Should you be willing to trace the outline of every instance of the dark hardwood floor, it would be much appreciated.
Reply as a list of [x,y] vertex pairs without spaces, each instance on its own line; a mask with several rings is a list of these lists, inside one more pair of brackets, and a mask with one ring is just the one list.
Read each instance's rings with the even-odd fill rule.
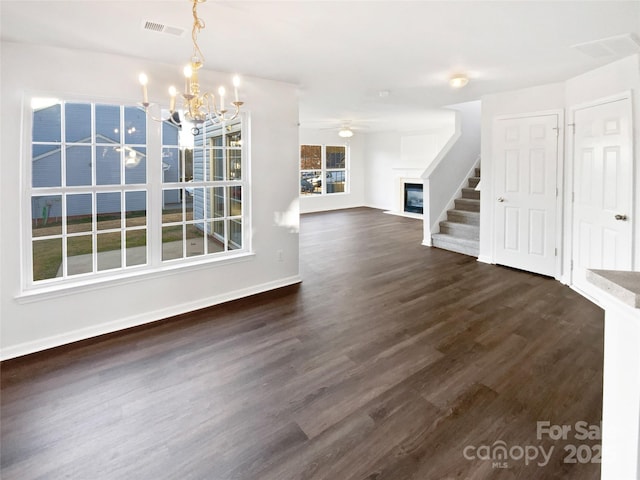
[[[363,208],[303,216],[300,232],[302,284],[200,311],[165,321],[2,363],[1,479],[133,479],[282,480],[599,479],[599,464],[569,463],[571,445],[596,449],[597,440],[576,440],[574,425],[579,421],[598,425],[601,414],[603,337],[603,311],[558,282],[536,275],[477,262],[475,258],[421,246],[422,222]],[[566,440],[537,439],[537,421],[573,427]],[[509,450],[505,460],[488,460],[501,444]],[[519,453],[535,450],[538,458],[527,462]],[[540,447],[553,450],[544,467]]]

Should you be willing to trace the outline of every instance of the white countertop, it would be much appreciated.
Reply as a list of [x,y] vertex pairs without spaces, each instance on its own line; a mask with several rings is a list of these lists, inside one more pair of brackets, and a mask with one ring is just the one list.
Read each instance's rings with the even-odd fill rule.
[[586,279],[596,286],[607,292],[632,308],[640,308],[640,272],[607,270],[587,270]]

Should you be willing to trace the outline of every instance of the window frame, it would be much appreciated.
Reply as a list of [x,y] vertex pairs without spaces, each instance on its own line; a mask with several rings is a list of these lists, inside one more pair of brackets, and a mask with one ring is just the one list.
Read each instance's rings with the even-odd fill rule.
[[[306,143],[300,144],[299,149],[298,167],[299,172],[298,179],[298,193],[300,198],[315,198],[328,196],[350,194],[350,149],[348,144],[326,144]],[[322,180],[320,192],[315,192],[303,193],[301,185],[303,174],[315,173],[313,172],[320,172],[321,179],[326,179],[328,175],[334,172],[344,172],[345,180],[344,190],[340,192],[327,192],[327,182]],[[321,147],[321,165],[320,169],[302,169],[301,161],[302,159],[302,150],[303,146],[316,147]],[[344,148],[345,154],[345,168],[327,168],[327,147],[337,147]]]
[[[240,114],[242,142],[241,148],[242,188],[242,248],[215,254],[202,255],[178,259],[169,263],[162,261],[162,195],[163,185],[161,156],[162,152],[162,124],[146,116],[146,143],[134,146],[146,148],[146,183],[126,184],[126,177],[121,177],[119,185],[97,185],[95,181],[95,167],[92,168],[92,182],[90,186],[81,186],[82,194],[91,190],[92,208],[92,229],[86,233],[92,235],[93,249],[93,267],[91,273],[34,280],[33,239],[38,237],[33,235],[32,198],[48,195],[66,195],[70,193],[79,193],[78,187],[65,186],[63,156],[60,161],[61,187],[34,187],[32,182],[33,168],[32,164],[34,113],[31,103],[32,98],[46,98],[55,99],[61,104],[91,104],[92,136],[90,142],[82,144],[92,146],[92,157],[95,161],[96,129],[95,105],[112,105],[122,108],[121,123],[125,116],[125,107],[139,107],[130,101],[108,98],[86,98],[38,92],[24,92],[20,161],[21,169],[19,204],[21,289],[16,297],[25,299],[95,288],[96,284],[110,283],[125,284],[142,276],[154,277],[176,272],[205,268],[213,263],[224,264],[241,260],[254,255],[251,242],[250,132],[250,119],[247,111]],[[96,200],[98,192],[120,192],[120,202],[125,202],[127,191],[146,191],[146,264],[126,266],[122,263],[118,269],[96,270],[96,236],[100,234],[96,224]],[[125,241],[130,228],[126,221],[126,204],[121,204],[120,232],[121,242]],[[64,109],[61,115],[61,148],[66,148]],[[62,265],[66,260],[64,250],[65,232],[61,225],[61,239],[63,251]],[[121,259],[127,256],[126,242],[120,244]],[[121,145],[129,146],[123,133]],[[80,145],[76,142],[67,142],[71,145]],[[125,168],[121,164],[121,176]]]

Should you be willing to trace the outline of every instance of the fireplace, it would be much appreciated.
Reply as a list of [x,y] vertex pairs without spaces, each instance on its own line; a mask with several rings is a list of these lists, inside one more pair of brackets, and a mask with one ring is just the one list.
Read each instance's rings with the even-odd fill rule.
[[420,214],[423,214],[423,184],[416,183],[412,183],[404,182],[404,212]]

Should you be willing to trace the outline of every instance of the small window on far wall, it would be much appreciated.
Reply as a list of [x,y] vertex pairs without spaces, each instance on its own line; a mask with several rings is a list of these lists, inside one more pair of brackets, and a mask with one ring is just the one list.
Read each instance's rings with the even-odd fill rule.
[[312,196],[315,195],[326,195],[340,193],[348,192],[347,155],[347,146],[301,145],[300,154],[300,194]]

